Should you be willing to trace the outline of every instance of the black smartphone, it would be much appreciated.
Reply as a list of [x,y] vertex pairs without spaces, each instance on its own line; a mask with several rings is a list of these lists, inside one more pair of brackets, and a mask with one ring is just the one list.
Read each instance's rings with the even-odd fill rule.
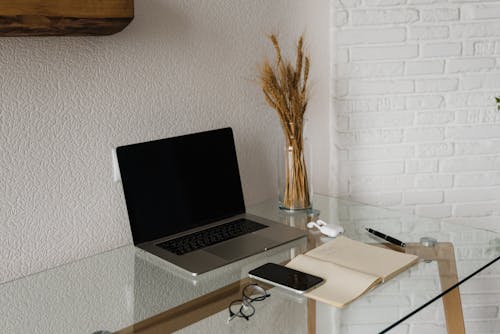
[[249,277],[259,280],[272,285],[278,286],[291,291],[301,294],[310,289],[323,282],[322,278],[296,270],[280,265],[273,263],[267,263],[252,270],[248,274]]

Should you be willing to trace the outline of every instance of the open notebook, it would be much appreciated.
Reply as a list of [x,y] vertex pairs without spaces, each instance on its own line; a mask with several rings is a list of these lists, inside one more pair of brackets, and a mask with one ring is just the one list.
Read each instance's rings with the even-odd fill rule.
[[418,261],[418,256],[402,253],[352,240],[343,236],[339,236],[334,240],[312,250],[291,260],[286,266],[301,271],[325,278],[325,283],[317,288],[304,294],[308,297],[340,308],[354,300],[378,284],[393,277],[412,266]]

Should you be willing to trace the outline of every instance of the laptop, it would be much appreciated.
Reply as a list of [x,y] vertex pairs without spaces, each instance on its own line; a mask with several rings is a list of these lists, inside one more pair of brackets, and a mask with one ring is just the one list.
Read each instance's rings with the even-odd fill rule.
[[232,129],[225,128],[118,147],[116,151],[133,239],[134,245],[163,259],[187,271],[195,276],[244,258],[306,236],[304,231],[273,221],[246,213]]

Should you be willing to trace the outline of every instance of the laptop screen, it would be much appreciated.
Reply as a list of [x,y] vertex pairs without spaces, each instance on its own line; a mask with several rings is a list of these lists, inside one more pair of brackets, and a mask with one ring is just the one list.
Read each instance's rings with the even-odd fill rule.
[[117,147],[117,154],[134,244],[138,244],[174,234],[196,227],[202,226],[215,221],[245,212],[245,208],[233,136],[231,127],[215,130],[131,145]]

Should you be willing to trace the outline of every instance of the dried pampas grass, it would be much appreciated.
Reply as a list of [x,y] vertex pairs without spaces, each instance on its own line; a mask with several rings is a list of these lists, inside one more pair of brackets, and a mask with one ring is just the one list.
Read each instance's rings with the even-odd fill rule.
[[284,132],[286,144],[286,181],[283,199],[283,207],[290,209],[310,208],[309,187],[304,154],[303,132],[304,122],[304,114],[306,110],[308,101],[308,88],[307,84],[310,66],[310,58],[304,55],[303,36],[299,38],[296,50],[297,54],[294,66],[290,61],[283,59],[280,46],[275,35],[268,36],[274,47],[276,54],[276,62],[273,67],[266,59],[260,69],[260,84],[266,101],[277,113]]

